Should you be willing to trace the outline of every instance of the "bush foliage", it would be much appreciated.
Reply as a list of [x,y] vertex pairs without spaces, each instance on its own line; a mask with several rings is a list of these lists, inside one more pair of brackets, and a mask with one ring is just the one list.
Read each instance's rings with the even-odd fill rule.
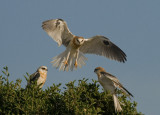
[[8,67],[4,67],[2,73],[3,73],[0,77],[0,113],[3,114],[44,114],[65,115],[94,115],[98,114],[111,115],[117,115],[115,114],[122,115],[120,114],[127,115],[133,114],[136,115],[140,115],[141,113],[136,110],[137,103],[135,102],[131,102],[126,96],[122,95],[121,96],[121,91],[118,91],[119,95],[118,94],[119,100],[124,104],[122,105],[123,111],[122,113],[115,113],[113,100],[111,95],[109,93],[105,92],[99,92],[99,85],[96,80],[92,80],[92,83],[88,83],[86,79],[79,80],[77,86],[74,85],[76,81],[72,81],[65,85],[63,93],[60,88],[61,84],[56,85],[54,84],[46,89],[44,91],[36,86],[36,84],[29,87],[25,89],[21,87],[21,80],[16,80],[16,83],[11,82],[10,83],[8,79],[9,77]]

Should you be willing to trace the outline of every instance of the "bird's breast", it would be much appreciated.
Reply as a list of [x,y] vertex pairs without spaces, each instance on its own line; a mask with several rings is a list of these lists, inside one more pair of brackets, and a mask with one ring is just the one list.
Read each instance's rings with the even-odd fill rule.
[[98,80],[102,86],[105,90],[109,90],[112,94],[113,92],[114,94],[115,88],[112,81],[102,76],[102,78],[101,76]]
[[41,77],[46,79],[47,75],[48,74],[44,72],[40,72],[40,75]]
[[47,73],[43,72],[40,72],[40,76],[38,80],[37,79],[37,83],[38,85],[42,83],[43,85],[40,86],[42,87],[43,86],[45,82],[47,77]]

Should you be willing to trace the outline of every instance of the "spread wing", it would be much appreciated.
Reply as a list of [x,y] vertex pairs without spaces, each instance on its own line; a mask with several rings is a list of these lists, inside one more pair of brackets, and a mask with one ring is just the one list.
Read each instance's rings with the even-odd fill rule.
[[109,73],[105,72],[101,72],[101,74],[102,74],[106,77],[110,79],[115,85],[117,87],[118,87],[125,92],[126,92],[131,96],[133,97],[133,95],[125,88],[123,86],[116,77],[112,75]]
[[42,23],[42,27],[51,38],[57,42],[60,47],[61,45],[62,44],[67,47],[70,41],[74,36],[70,31],[67,26],[66,22],[64,20],[60,19],[56,19],[54,20],[49,20],[45,21]]
[[84,44],[80,47],[80,51],[84,53],[96,54],[99,55],[104,56],[110,59],[117,60],[115,61],[123,62],[123,63],[127,60],[126,58],[126,54],[117,46],[113,43],[107,38],[103,36],[95,36],[89,39],[85,39],[85,40]]

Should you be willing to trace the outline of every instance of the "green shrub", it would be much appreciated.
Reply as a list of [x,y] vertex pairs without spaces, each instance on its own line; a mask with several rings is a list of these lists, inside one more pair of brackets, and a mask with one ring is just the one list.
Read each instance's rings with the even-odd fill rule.
[[[112,97],[109,93],[105,92],[99,92],[99,85],[96,80],[92,80],[92,83],[88,83],[86,78],[79,80],[77,85],[76,87],[74,83],[77,81],[72,81],[65,85],[63,93],[60,89],[61,84],[56,85],[54,84],[50,87],[44,91],[35,85],[37,84],[35,83],[25,89],[21,87],[21,80],[16,80],[16,83],[11,82],[10,83],[8,79],[9,77],[8,67],[3,67],[4,71],[2,71],[3,75],[0,75],[0,114],[44,114],[65,115],[82,115],[80,114],[87,115],[101,114],[108,115],[115,115],[114,106]],[[141,113],[136,110],[137,103],[135,102],[131,102],[126,96],[122,95],[121,96],[122,91],[118,91],[119,95],[119,100],[125,105],[122,105],[123,111],[122,113],[116,113],[119,114],[128,115],[132,114],[136,115],[140,115]],[[25,78],[27,79],[26,75]]]

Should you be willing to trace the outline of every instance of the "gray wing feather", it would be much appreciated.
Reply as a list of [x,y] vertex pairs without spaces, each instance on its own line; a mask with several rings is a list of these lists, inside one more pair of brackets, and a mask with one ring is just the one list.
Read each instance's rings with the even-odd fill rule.
[[109,73],[105,72],[101,72],[101,74],[105,75],[105,76],[111,80],[111,81],[115,83],[116,86],[119,86],[120,89],[126,92],[131,96],[133,97],[133,95],[124,87],[123,86],[116,77],[112,75]]
[[105,72],[101,72],[101,74],[105,75],[106,77],[115,82],[120,84],[119,79],[118,81],[117,77],[114,76],[109,73]]
[[84,53],[96,54],[99,55],[107,57],[107,58],[115,60],[120,62],[124,62],[128,59],[126,59],[126,54],[117,46],[113,43],[107,38],[103,36],[95,36],[89,39],[85,40],[84,44],[80,47],[80,51]]
[[49,20],[45,21],[42,23],[42,27],[51,38],[57,42],[60,47],[61,45],[62,44],[67,47],[70,41],[74,36],[70,31],[68,27],[67,26],[66,22],[64,20],[60,19],[57,19],[53,20]]

